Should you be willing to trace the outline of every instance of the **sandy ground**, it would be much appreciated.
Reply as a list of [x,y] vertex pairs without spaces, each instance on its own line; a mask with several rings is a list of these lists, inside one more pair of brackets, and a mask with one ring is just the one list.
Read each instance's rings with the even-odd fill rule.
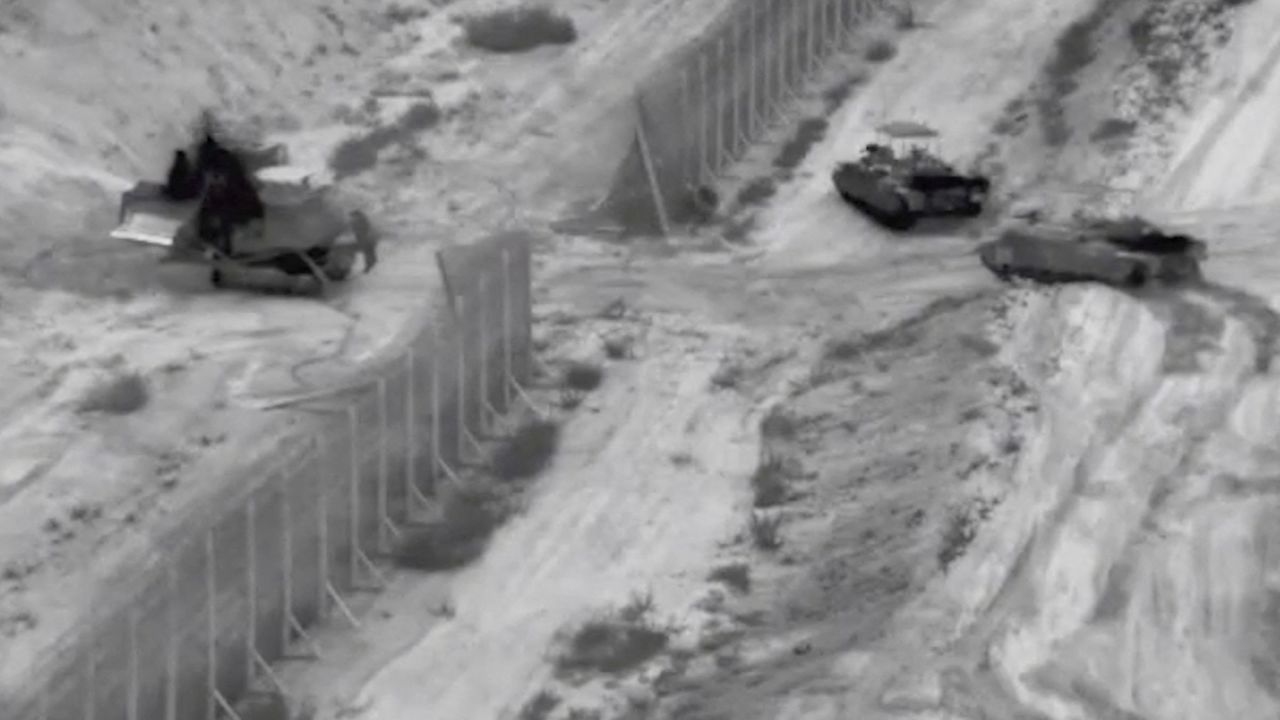
[[[3,250],[3,461],[0,473],[0,631],[0,687],[20,681],[42,649],[85,616],[90,597],[102,611],[116,584],[128,587],[136,563],[150,560],[192,513],[212,512],[227,490],[271,460],[278,445],[307,425],[304,417],[258,411],[275,401],[357,379],[415,329],[439,291],[433,249],[517,223],[544,223],[606,181],[615,157],[575,158],[576,175],[561,175],[564,140],[626,132],[625,103],[633,81],[670,49],[698,32],[723,3],[557,2],[574,18],[582,39],[567,48],[546,48],[518,58],[493,57],[466,47],[449,16],[483,9],[493,3],[457,2],[447,8],[309,4],[212,10],[198,3],[168,4],[156,14],[144,3],[128,4],[101,30],[95,18],[113,8],[62,2],[6,6],[0,45],[8,70],[2,90],[7,239]],[[326,303],[236,291],[213,293],[200,270],[158,265],[150,252],[110,245],[105,236],[115,218],[115,197],[137,177],[158,176],[202,103],[221,111],[240,128],[288,143],[296,162],[321,167],[337,141],[394,119],[409,106],[429,99],[443,111],[441,125],[385,151],[380,168],[342,184],[347,200],[365,205],[386,235],[382,263]],[[76,411],[89,389],[128,371],[143,376],[151,399],[145,409],[124,417]],[[85,70],[88,63],[111,68],[110,76]],[[199,27],[198,40],[178,42]],[[535,207],[517,218],[512,207]]]
[[[383,613],[359,643],[365,662],[348,672],[322,662],[289,677],[331,713],[383,720],[418,716],[774,718],[1136,718],[1272,717],[1275,712],[1273,479],[1275,386],[1268,377],[1276,329],[1268,248],[1277,216],[1268,210],[1276,80],[1271,70],[1276,10],[1255,3],[1236,16],[1196,15],[1196,3],[1164,3],[1150,16],[1140,4],[1124,4],[1096,30],[1097,54],[1075,76],[1081,90],[1056,104],[1071,137],[1049,144],[1034,126],[1051,110],[1054,43],[1091,4],[1002,2],[981,12],[946,0],[928,5],[925,25],[902,38],[898,57],[872,73],[832,120],[832,131],[764,209],[748,245],[727,254],[706,253],[705,234],[664,249],[614,252],[567,240],[556,243],[557,271],[543,276],[549,352],[581,352],[619,323],[640,323],[637,359],[609,364],[606,385],[568,425],[568,445],[524,514],[475,567],[425,585],[411,582],[381,598]],[[1211,241],[1205,287],[1131,295],[1093,286],[1002,288],[972,261],[973,232],[937,226],[907,238],[886,236],[832,198],[825,171],[870,138],[874,123],[897,115],[927,118],[941,129],[946,153],[994,169],[1011,204],[1055,189],[1049,207],[1144,208]],[[657,614],[673,621],[669,652],[623,677],[565,678],[550,671],[567,629],[651,589]],[[1160,64],[1128,44],[1125,28],[1143,17],[1174,27],[1198,26],[1181,44],[1206,49],[1202,70],[1157,83]],[[750,474],[760,452],[783,460],[792,493],[782,507],[758,512],[782,518],[780,549],[752,548]],[[751,584],[736,593],[705,580],[716,568],[748,566]],[[1140,120],[1125,143],[1089,136],[1108,118]],[[621,295],[634,317],[606,323],[592,314]],[[735,388],[717,387],[714,357],[743,369]],[[404,611],[415,604],[450,608],[429,621]],[[548,711],[517,710],[540,692]]]
[[[807,159],[761,210],[745,243],[719,243],[720,227],[675,241],[619,248],[588,239],[550,238],[540,252],[538,331],[546,356],[598,357],[603,336],[634,335],[635,358],[606,362],[606,384],[566,418],[564,446],[523,510],[475,565],[448,576],[397,575],[386,593],[363,602],[361,631],[324,630],[325,660],[282,668],[287,685],[319,706],[318,717],[723,718],[1266,718],[1276,712],[1274,449],[1276,392],[1269,364],[1277,331],[1269,243],[1279,218],[1259,204],[1275,197],[1270,182],[1280,84],[1270,70],[1280,11],[1259,2],[1226,15],[1196,13],[1193,0],[1117,4],[1092,37],[1097,52],[1072,74],[1078,90],[1063,99],[1050,68],[1061,64],[1059,38],[1093,3],[992,0],[979,11],[958,0],[917,3],[923,24],[899,37],[897,57],[870,70]],[[1141,205],[1211,242],[1205,287],[1131,295],[1097,287],[1000,286],[972,258],[976,230],[937,224],[905,238],[886,235],[849,210],[829,191],[829,166],[871,139],[874,123],[904,115],[931,121],[948,156],[988,167],[1003,190],[996,209],[1027,200],[1052,207]],[[552,127],[567,134],[601,126],[615,97],[590,75],[590,49],[567,66],[488,63],[469,68],[480,88],[512,77],[506,93],[518,96],[535,80],[566,74],[567,83],[494,126],[476,125],[491,145],[556,164],[549,138],[520,134],[562,105],[591,99]],[[570,677],[553,671],[566,631],[648,594],[669,645],[626,674]],[[438,148],[437,180],[475,153],[459,184],[481,186],[504,168],[460,135]],[[789,492],[783,503],[754,511],[750,475],[765,458],[777,458]],[[1168,80],[1158,55],[1173,46],[1204,49],[1204,69]],[[525,208],[554,194],[546,177],[509,189]],[[617,58],[649,56],[655,34],[626,34]],[[1109,118],[1135,122],[1127,139],[1090,138]],[[564,162],[564,178],[599,179],[601,169],[578,157]],[[1173,43],[1146,36],[1138,52],[1134,21],[1172,28]],[[476,191],[465,205],[478,228],[496,209]],[[713,572],[746,567],[750,586],[708,581]],[[761,547],[759,523],[777,517],[781,547]],[[677,8],[648,14],[669,27],[687,27]],[[605,319],[598,311],[621,297],[630,312]],[[521,712],[540,693],[554,712]],[[764,163],[735,173],[768,173]]]

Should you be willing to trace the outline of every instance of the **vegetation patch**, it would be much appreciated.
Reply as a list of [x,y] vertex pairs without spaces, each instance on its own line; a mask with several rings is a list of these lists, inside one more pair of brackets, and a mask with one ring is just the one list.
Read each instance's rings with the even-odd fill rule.
[[495,476],[501,480],[508,481],[532,478],[543,472],[550,463],[557,450],[560,436],[560,425],[553,420],[536,418],[520,425],[510,438],[499,446],[492,459],[492,469]]
[[394,145],[409,146],[418,134],[437,125],[441,116],[439,108],[432,102],[419,102],[410,107],[396,122],[388,126],[382,126],[345,140],[339,144],[330,157],[329,165],[338,180],[359,174],[375,167],[380,153],[385,149]]
[[490,52],[509,54],[526,52],[545,45],[566,45],[577,41],[578,33],[572,19],[540,4],[501,9],[480,15],[464,17],[462,23],[468,45]]
[[560,706],[562,699],[556,694],[548,690],[541,690],[525,702],[518,714],[517,720],[548,720],[553,712]]
[[562,650],[555,660],[555,668],[562,673],[579,673],[588,672],[618,674],[633,670],[660,654],[667,648],[673,629],[653,622],[653,600],[650,594],[633,595],[630,602],[622,608],[604,613],[585,622],[569,633]]
[[864,55],[867,61],[879,63],[885,62],[895,57],[897,53],[897,47],[891,40],[881,38],[873,41],[868,47]]
[[802,121],[793,135],[786,141],[773,162],[775,168],[783,170],[793,170],[799,166],[809,154],[813,146],[822,140],[825,136],[829,126],[828,120],[823,117],[811,117]]
[[442,493],[442,506],[439,518],[420,527],[408,529],[392,554],[400,567],[422,571],[437,571],[457,569],[468,564],[482,555],[493,533],[509,513],[506,499],[494,490],[483,486],[476,486],[463,489],[451,488]]
[[150,397],[146,383],[142,376],[133,371],[115,376],[91,389],[79,404],[79,411],[87,413],[102,413],[114,415],[129,415],[142,409],[148,404]]
[[761,509],[774,507],[784,504],[788,499],[789,494],[788,479],[784,460],[780,456],[770,455],[764,458],[751,476],[751,482],[753,493],[753,506]]
[[758,550],[769,552],[775,551],[781,548],[783,543],[781,532],[782,516],[776,513],[771,514],[754,511],[750,515],[749,529],[753,544]]
[[751,591],[751,578],[750,567],[745,563],[740,562],[724,565],[716,568],[709,574],[708,579],[712,581],[721,583],[735,592],[744,595]]

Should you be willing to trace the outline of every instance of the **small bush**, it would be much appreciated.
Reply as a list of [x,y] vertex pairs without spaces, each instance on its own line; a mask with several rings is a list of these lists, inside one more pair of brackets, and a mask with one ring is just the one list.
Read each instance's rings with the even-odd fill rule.
[[562,672],[574,672],[591,671],[615,674],[631,670],[656,656],[667,648],[671,629],[656,626],[651,622],[652,598],[647,595],[633,596],[627,606],[612,614],[587,621],[572,633],[563,651],[556,660],[556,668]]
[[715,388],[724,389],[737,388],[745,373],[743,367],[736,359],[725,357],[711,377],[711,383]]
[[416,7],[405,4],[401,4],[397,3],[389,7],[386,11],[386,16],[389,21],[394,24],[404,24],[419,19],[427,17],[432,13],[428,7]]
[[779,405],[775,405],[761,421],[761,433],[763,437],[787,440],[793,439],[797,436],[798,426],[796,418]]
[[604,372],[602,366],[584,362],[574,362],[567,367],[563,376],[563,384],[566,389],[584,393],[591,392],[599,388],[602,383]]
[[792,137],[788,139],[775,158],[773,163],[776,168],[784,170],[792,170],[798,167],[808,155],[812,148],[825,137],[829,124],[827,119],[819,117],[814,117],[803,120]]
[[454,489],[444,494],[440,519],[407,532],[393,553],[396,563],[401,567],[423,571],[436,571],[460,568],[478,558],[484,551],[493,532],[505,518],[506,512],[503,499],[491,490],[478,488],[463,490]]
[[542,472],[548,466],[558,447],[560,428],[559,424],[551,420],[535,419],[521,425],[509,439],[499,447],[493,458],[492,467],[494,474],[500,479],[509,481],[534,477]]
[[887,39],[878,39],[873,41],[867,49],[864,56],[867,61],[874,62],[885,62],[895,57],[897,53],[896,45],[891,41]]
[[562,45],[574,43],[578,37],[576,27],[571,19],[544,6],[523,6],[503,9],[480,15],[464,18],[463,27],[467,42],[474,47],[494,53],[519,53],[528,51],[544,45]]
[[749,528],[754,545],[757,549],[765,551],[773,551],[779,549],[782,545],[782,539],[780,531],[782,519],[781,515],[760,513],[753,511],[751,515]]
[[624,333],[618,333],[606,337],[604,343],[604,350],[607,358],[614,360],[619,360],[631,358],[635,356],[635,336]]
[[1091,141],[1099,142],[1131,136],[1136,130],[1137,122],[1115,118],[1111,118],[1101,122],[1090,136]]
[[131,372],[116,376],[92,389],[80,403],[79,408],[81,412],[127,415],[139,411],[149,403],[149,393],[145,381],[139,374]]
[[715,568],[707,578],[713,581],[719,582],[740,594],[746,594],[750,592],[751,582],[750,567],[745,563],[734,563]]
[[754,507],[762,509],[778,506],[786,502],[788,494],[787,481],[784,462],[781,457],[771,456],[760,463],[751,477]]
[[771,177],[761,177],[753,180],[741,188],[736,197],[736,201],[739,206],[748,206],[761,204],[776,194],[777,188],[776,182]]
[[395,144],[408,144],[416,134],[435,126],[441,120],[441,112],[433,102],[418,102],[413,105],[392,125],[379,127],[357,136],[347,138],[336,147],[329,160],[329,165],[338,179],[353,176],[375,167],[381,151]]
[[519,712],[517,720],[547,720],[561,702],[561,698],[553,692],[544,689],[532,697],[524,704]]

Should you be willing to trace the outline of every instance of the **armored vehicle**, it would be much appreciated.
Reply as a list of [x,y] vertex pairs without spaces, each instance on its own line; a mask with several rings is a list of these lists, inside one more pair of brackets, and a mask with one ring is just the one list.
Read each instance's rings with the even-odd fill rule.
[[328,182],[305,169],[289,165],[284,146],[236,149],[226,147],[209,131],[194,151],[194,163],[187,150],[176,150],[165,182],[140,181],[122,195],[118,227],[109,234],[116,239],[166,248],[166,261],[209,265],[211,283],[221,288],[231,275],[250,270],[269,269],[293,279],[313,280],[313,288],[321,291],[349,276],[357,255],[363,256],[366,272],[376,263],[376,238],[367,217],[359,210],[340,207],[331,194]]
[[[909,230],[922,217],[956,216],[971,217],[981,214],[991,185],[989,179],[980,175],[962,173],[932,152],[917,144],[901,151],[877,142],[865,146],[861,156],[855,161],[839,163],[832,174],[833,184],[841,197],[882,226],[895,230]],[[896,122],[881,126],[880,132],[895,139],[931,137],[937,134],[919,123]]]
[[1093,281],[1136,289],[1152,282],[1179,283],[1201,279],[1201,262],[1208,256],[1205,242],[1183,235],[1166,233],[1147,221],[1136,219],[1117,221],[1083,221],[1070,227],[1024,225],[1006,230],[996,239],[979,246],[978,253],[981,262],[1003,280],[1016,276],[1047,282]]

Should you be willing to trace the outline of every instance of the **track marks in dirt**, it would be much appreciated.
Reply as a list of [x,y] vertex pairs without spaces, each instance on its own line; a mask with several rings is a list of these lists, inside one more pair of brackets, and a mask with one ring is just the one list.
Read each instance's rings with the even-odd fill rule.
[[961,554],[988,511],[998,503],[1020,442],[1015,433],[1021,416],[1034,410],[1028,390],[999,359],[999,342],[989,336],[1004,311],[1004,297],[986,293],[936,301],[905,321],[880,332],[845,335],[836,329],[809,375],[769,414],[763,429],[766,457],[781,458],[788,471],[789,499],[780,506],[782,545],[774,554],[752,560],[753,588],[750,597],[732,597],[728,603],[736,614],[757,618],[742,640],[742,663],[690,684],[668,701],[686,712],[678,717],[776,718],[772,703],[789,688],[821,676],[847,650],[875,648],[897,611],[942,571],[947,554]]

